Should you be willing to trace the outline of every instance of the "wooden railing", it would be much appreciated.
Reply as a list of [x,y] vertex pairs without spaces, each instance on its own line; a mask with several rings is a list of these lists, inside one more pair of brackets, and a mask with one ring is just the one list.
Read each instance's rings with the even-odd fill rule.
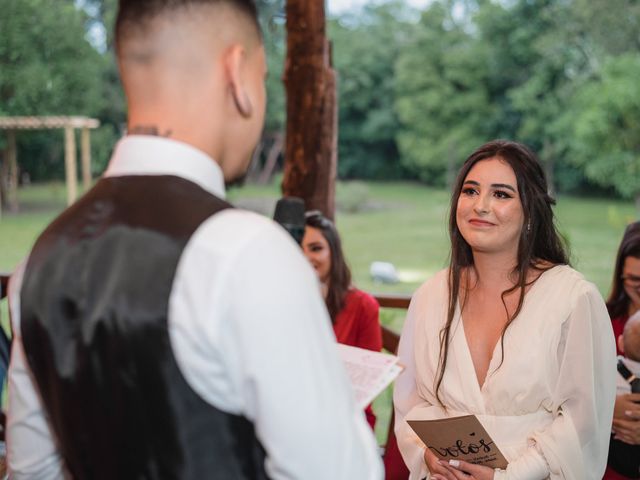
[[[385,478],[390,479],[406,478],[406,472],[404,468],[398,468],[402,461],[398,449],[394,431],[394,410],[392,405],[387,434],[387,438],[385,443],[382,447],[383,451],[383,458],[385,466]],[[399,295],[373,294],[380,306],[384,308],[407,309],[409,306],[411,296],[407,295]],[[400,337],[399,333],[385,326],[381,326],[383,344],[383,348],[388,351],[395,354],[397,351]]]
[[411,297],[410,295],[396,294],[374,294],[374,296],[379,303],[380,307],[389,308],[407,309],[410,303]]
[[[400,295],[378,294],[373,294],[380,306],[384,308],[407,309],[411,299],[411,295]],[[382,332],[383,348],[392,353],[396,353],[399,341],[399,333],[385,326],[381,326]]]

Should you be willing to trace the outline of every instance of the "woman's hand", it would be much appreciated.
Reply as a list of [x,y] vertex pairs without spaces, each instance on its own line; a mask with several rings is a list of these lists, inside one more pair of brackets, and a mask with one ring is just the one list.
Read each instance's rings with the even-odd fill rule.
[[[493,480],[494,476],[495,470],[489,467],[473,464],[463,461],[453,460],[449,462],[443,461],[438,462],[441,467],[446,469],[451,474],[455,480]],[[432,480],[442,480],[451,478],[437,474],[432,476]]]
[[640,394],[630,394],[618,395],[615,402],[613,426],[614,438],[618,439],[626,443],[636,445],[640,445],[640,402]]
[[440,461],[430,449],[426,448],[424,455],[424,459],[431,476],[430,478],[434,480],[457,480],[457,477],[452,473],[444,466],[442,465]]

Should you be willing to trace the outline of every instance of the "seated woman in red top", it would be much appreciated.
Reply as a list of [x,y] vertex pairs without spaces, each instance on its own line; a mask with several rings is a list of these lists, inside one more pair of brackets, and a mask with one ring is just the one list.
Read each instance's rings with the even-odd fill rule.
[[[640,222],[635,222],[628,225],[624,233],[617,255],[611,291],[606,304],[611,318],[615,337],[617,338],[622,334],[625,324],[630,316],[640,309]],[[617,395],[614,412],[613,429],[615,438],[629,444],[640,445],[640,394],[631,394]],[[622,475],[608,467],[603,480],[626,480],[630,478]],[[618,349],[618,355],[622,354]]]
[[[380,351],[382,347],[381,327],[379,321],[379,307],[377,301],[370,295],[352,286],[350,269],[345,260],[339,235],[333,223],[318,211],[311,211],[306,214],[306,224],[302,247],[304,253],[316,271],[321,284],[322,291],[332,322],[335,335],[339,343],[376,351]],[[365,411],[369,423],[373,430],[376,419],[370,404]]]

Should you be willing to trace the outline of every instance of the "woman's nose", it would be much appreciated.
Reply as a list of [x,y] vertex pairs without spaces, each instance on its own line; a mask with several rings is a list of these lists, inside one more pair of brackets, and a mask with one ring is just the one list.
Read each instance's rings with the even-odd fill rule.
[[485,214],[489,212],[489,204],[490,200],[488,196],[480,194],[476,198],[476,200],[474,206],[474,211],[479,214]]

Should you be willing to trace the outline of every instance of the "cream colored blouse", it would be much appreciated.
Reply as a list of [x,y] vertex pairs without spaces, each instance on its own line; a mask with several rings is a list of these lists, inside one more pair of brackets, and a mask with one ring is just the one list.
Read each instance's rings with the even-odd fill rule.
[[434,389],[439,353],[439,333],[446,320],[448,295],[447,270],[443,270],[421,286],[413,296],[399,346],[399,357],[406,368],[396,382],[394,396],[396,419],[395,430],[402,455],[411,472],[410,480],[430,478],[423,457],[425,447],[404,419],[412,410],[419,409],[421,418],[439,418],[469,414],[477,416],[509,462],[507,470],[497,470],[493,480],[540,480],[545,479],[600,480],[605,470],[616,389],[612,366],[615,362],[615,344],[608,314],[601,295],[581,274],[567,266],[556,266],[542,274],[526,294],[521,312],[508,328],[504,340],[504,361],[501,366],[501,342],[496,345],[485,382],[481,389],[478,383],[458,309],[452,324],[448,362],[439,395],[447,409],[446,413],[437,402]]

